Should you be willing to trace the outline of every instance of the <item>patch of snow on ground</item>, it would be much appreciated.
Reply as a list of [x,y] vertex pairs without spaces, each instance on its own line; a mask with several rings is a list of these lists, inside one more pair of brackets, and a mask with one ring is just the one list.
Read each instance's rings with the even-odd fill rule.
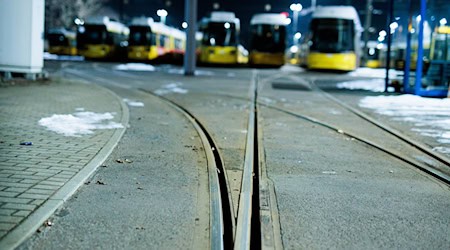
[[73,114],[55,114],[49,117],[46,117],[39,120],[38,124],[45,127],[49,130],[65,136],[69,136],[80,137],[81,135],[92,134],[94,133],[93,130],[98,129],[110,129],[123,128],[122,124],[110,121],[107,121],[114,118],[113,114],[108,112],[106,113],[82,112],[76,112]]
[[44,52],[43,57],[46,60],[50,60],[67,61],[83,61],[84,59],[84,57],[83,56],[79,56],[63,55],[59,55],[53,54],[46,52]]
[[131,106],[132,107],[144,107],[144,103],[130,100],[128,99],[123,99],[124,102],[128,104],[127,105]]
[[448,147],[436,147],[432,149],[434,150],[433,151],[439,152],[445,154],[450,154],[450,147],[446,148]]
[[131,71],[155,71],[155,67],[151,65],[142,63],[129,63],[125,64],[121,64],[116,66],[115,67],[116,70]]
[[[184,75],[185,72],[183,68],[170,68],[166,71],[171,74]],[[210,71],[200,70],[195,70],[194,75],[199,76],[203,75],[204,76],[211,76],[215,75],[214,72]]]
[[436,138],[439,143],[446,144],[450,144],[450,98],[436,99],[438,98],[428,98],[412,95],[401,95],[397,96],[382,96],[366,97],[360,100],[359,106],[372,109],[376,112],[383,115],[391,116],[395,120],[403,121],[413,123],[415,127],[413,131],[417,132],[422,135]]
[[[375,69],[371,68],[361,67],[362,68],[357,68],[356,70],[349,73],[350,76],[367,77],[385,78],[386,74],[386,69],[381,68]],[[396,78],[403,74],[403,72],[398,70],[390,69],[389,72],[389,78],[392,79]]]
[[385,80],[383,79],[375,79],[371,80],[364,80],[350,81],[342,82],[337,84],[337,88],[341,89],[360,90],[365,90],[375,92],[384,92],[385,86]]
[[179,82],[175,83],[173,83],[164,85],[160,88],[154,91],[157,95],[163,95],[171,93],[175,93],[184,94],[188,93],[188,90],[186,89],[181,88],[181,87],[183,84]]

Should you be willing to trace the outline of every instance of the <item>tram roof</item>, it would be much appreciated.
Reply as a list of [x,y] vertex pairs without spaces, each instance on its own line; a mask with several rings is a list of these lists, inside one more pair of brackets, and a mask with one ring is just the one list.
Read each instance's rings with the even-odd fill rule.
[[289,24],[289,19],[284,16],[284,15],[276,13],[263,13],[259,14],[254,14],[250,22],[251,25],[260,24],[282,25],[284,26]]
[[111,19],[107,16],[94,16],[86,19],[85,25],[105,25],[108,31],[127,34],[129,33],[129,29],[123,24],[113,19]]
[[312,15],[312,18],[333,18],[342,19],[353,20],[355,24],[355,25],[359,30],[361,27],[360,19],[356,10],[353,6],[318,6],[315,10]]
[[160,33],[166,35],[170,35],[176,38],[185,40],[185,32],[182,31],[178,29],[168,26],[163,23],[154,21],[153,18],[147,17],[138,17],[132,19],[130,26],[135,26],[150,27],[151,31],[156,33]]
[[234,12],[218,11],[213,11],[212,13],[211,11],[211,16],[209,20],[213,22],[228,22],[238,24],[240,23],[240,20],[237,18],[236,17]]

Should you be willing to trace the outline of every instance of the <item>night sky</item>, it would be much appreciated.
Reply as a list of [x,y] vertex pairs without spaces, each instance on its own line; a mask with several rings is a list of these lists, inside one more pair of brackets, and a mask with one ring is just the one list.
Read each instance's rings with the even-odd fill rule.
[[[311,0],[292,1],[294,0],[198,0],[198,20],[208,15],[213,9],[214,3],[218,3],[220,7],[218,10],[234,12],[241,22],[241,35],[244,46],[247,42],[248,38],[247,34],[250,20],[253,14],[266,12],[265,5],[270,3],[271,9],[269,12],[279,13],[287,11],[292,19],[292,12],[289,8],[290,4],[295,3],[301,3],[305,9],[311,6]],[[166,19],[166,24],[179,28],[184,20],[184,0],[110,0],[108,6],[114,10],[118,16],[122,18],[125,23],[135,16],[145,16],[152,17],[157,21],[159,21],[156,11],[163,8],[167,10],[169,14]],[[387,12],[388,0],[373,0],[374,14],[372,17],[372,23],[373,31],[371,39],[376,39],[380,30],[385,29],[387,22]],[[365,19],[366,0],[317,0],[316,5],[353,5],[357,10],[360,16],[362,25]],[[445,17],[449,18],[450,4],[448,0],[430,0],[427,15],[437,15],[437,18]],[[409,0],[394,0],[394,15],[402,17],[399,21],[400,25],[407,23],[408,7]],[[298,24],[298,29],[303,35],[307,32],[311,14],[304,16],[299,15]],[[419,8],[417,7],[420,0],[412,0],[414,7],[413,14],[417,15]],[[288,30],[293,31],[292,23]]]

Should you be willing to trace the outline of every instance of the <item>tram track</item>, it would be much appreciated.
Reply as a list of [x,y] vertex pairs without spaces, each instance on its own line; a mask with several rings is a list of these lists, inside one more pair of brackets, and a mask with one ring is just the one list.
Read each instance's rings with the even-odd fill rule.
[[[365,137],[351,132],[332,124],[300,112],[294,112],[278,106],[260,102],[258,104],[273,110],[292,116],[299,118],[332,130],[338,133],[359,141],[369,146],[377,149],[407,163],[417,169],[424,172],[449,185],[450,185],[450,159],[447,157],[433,151],[428,147],[419,141],[412,139],[387,125],[373,118],[369,115],[347,104],[321,89],[316,85],[313,78],[313,80],[308,81],[312,91],[316,91],[327,99],[333,102],[345,110],[355,115],[361,119],[367,122],[398,139],[407,145],[419,151],[437,163],[437,164],[429,163],[432,161],[420,161],[393,149],[388,149],[383,145]],[[272,79],[273,75],[269,78]]]
[[[140,91],[154,96],[185,115],[193,124],[201,138],[207,158],[209,178],[211,197],[211,210],[215,215],[210,216],[211,226],[211,249],[282,249],[280,225],[277,216],[277,205],[274,187],[267,175],[264,162],[265,157],[262,139],[262,128],[258,126],[258,111],[263,107],[310,122],[363,143],[396,158],[421,171],[445,183],[450,186],[450,160],[444,156],[432,151],[425,145],[408,137],[359,110],[348,105],[322,90],[311,79],[308,83],[312,86],[311,90],[316,92],[346,110],[401,141],[406,145],[420,151],[437,162],[445,168],[438,168],[428,162],[415,159],[402,152],[387,148],[383,145],[357,133],[351,132],[336,125],[309,115],[304,112],[292,111],[279,105],[271,104],[258,100],[258,85],[262,82],[256,70],[251,80],[250,93],[248,98],[217,92],[207,92],[211,95],[243,100],[249,103],[249,113],[244,164],[244,170],[237,214],[233,214],[232,202],[226,174],[226,169],[218,147],[212,135],[206,128],[188,109],[165,97],[158,95],[147,89],[137,89]],[[267,79],[274,80],[273,75]]]

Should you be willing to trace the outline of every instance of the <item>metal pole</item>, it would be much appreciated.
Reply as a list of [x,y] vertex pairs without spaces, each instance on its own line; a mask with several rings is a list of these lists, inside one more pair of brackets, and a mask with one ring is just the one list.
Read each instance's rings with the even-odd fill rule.
[[365,18],[363,39],[364,41],[363,60],[364,66],[367,62],[368,58],[367,47],[368,49],[369,32],[370,26],[371,28],[372,12],[373,7],[372,4],[372,0],[367,0],[366,7],[366,16]]
[[[294,10],[296,11],[293,11],[294,16],[293,17],[294,21],[293,19],[294,23],[293,21],[293,31],[292,35],[295,36],[296,31],[297,33],[298,21],[298,13],[299,15],[298,11]],[[294,42],[295,44],[295,41]]]
[[423,38],[424,22],[426,18],[425,16],[426,6],[426,0],[421,0],[420,9],[420,14],[421,18],[419,23],[418,42],[418,48],[416,64],[416,70],[415,87],[414,94],[416,95],[420,93],[421,87],[421,83],[423,64]]
[[389,81],[390,61],[391,59],[391,35],[390,24],[392,23],[393,15],[393,8],[394,0],[390,0],[389,3],[388,9],[389,9],[388,13],[387,26],[387,43],[388,47],[387,47],[386,66],[385,86],[385,90],[383,91],[387,92],[388,91]]
[[196,54],[195,52],[196,48],[196,42],[195,35],[196,31],[197,7],[197,0],[185,0],[185,16],[188,26],[186,30],[186,45],[184,59],[184,74],[188,76],[192,76],[195,74]]
[[411,0],[409,0],[409,10],[408,27],[407,32],[406,49],[405,56],[404,75],[403,84],[405,93],[410,93],[410,85],[409,81],[410,75],[410,71],[411,51],[411,40],[412,34],[411,36],[412,26],[412,5]]

